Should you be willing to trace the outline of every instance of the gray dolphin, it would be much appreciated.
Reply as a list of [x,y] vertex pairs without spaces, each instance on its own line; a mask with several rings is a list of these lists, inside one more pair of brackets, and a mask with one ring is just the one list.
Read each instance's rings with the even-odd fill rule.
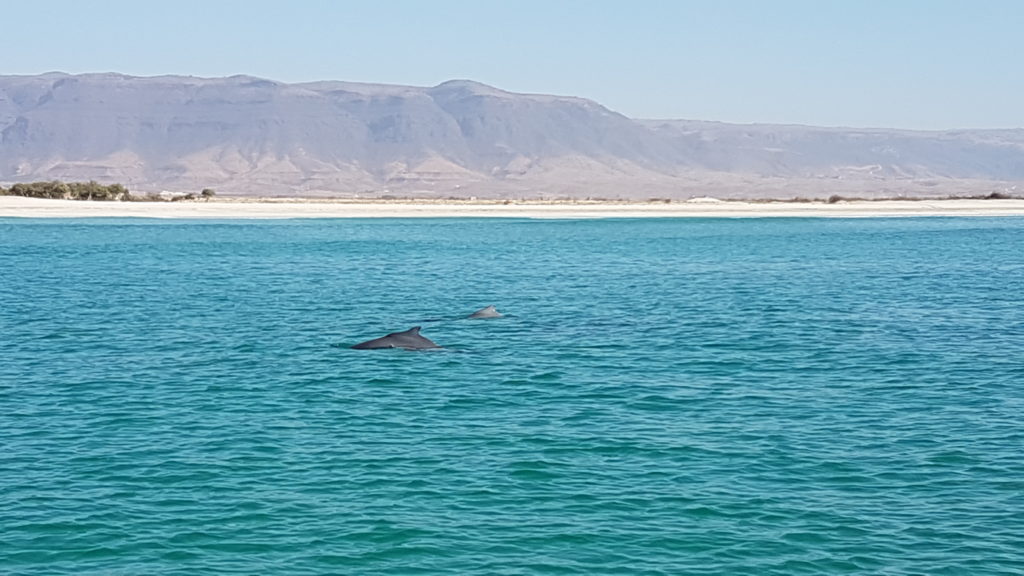
[[504,315],[497,311],[495,305],[491,305],[476,311],[466,317],[472,319],[478,319],[499,318]]
[[400,348],[408,350],[415,350],[437,348],[442,348],[434,342],[420,335],[421,326],[417,326],[405,331],[393,333],[387,335],[354,345],[352,348],[360,350],[390,348]]

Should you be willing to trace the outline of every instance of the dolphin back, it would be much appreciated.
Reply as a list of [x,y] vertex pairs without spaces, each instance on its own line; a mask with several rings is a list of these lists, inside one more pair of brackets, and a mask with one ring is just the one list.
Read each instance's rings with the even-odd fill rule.
[[436,343],[420,335],[421,326],[416,326],[405,331],[392,333],[385,336],[366,341],[352,346],[352,349],[364,350],[371,349],[394,348],[401,348],[409,350],[414,350],[436,348],[441,348]]
[[388,337],[380,337],[357,344],[351,347],[352,349],[363,350],[386,348],[392,348],[395,346],[388,342]]
[[504,315],[497,311],[495,305],[489,305],[470,314],[467,318],[472,319],[499,318]]

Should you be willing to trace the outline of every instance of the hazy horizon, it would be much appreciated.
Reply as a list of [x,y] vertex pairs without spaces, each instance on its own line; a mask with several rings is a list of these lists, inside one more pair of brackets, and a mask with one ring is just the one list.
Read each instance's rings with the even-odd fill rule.
[[[70,76],[111,75],[133,78],[156,78],[165,77],[192,78],[204,80],[215,80],[236,77],[249,77],[289,85],[297,85],[336,82],[355,85],[390,87],[404,87],[418,89],[428,89],[452,82],[470,82],[512,94],[526,96],[547,96],[588,100],[604,106],[602,102],[583,94],[572,94],[529,92],[521,92],[507,89],[499,85],[493,85],[470,78],[453,78],[445,79],[435,84],[410,84],[378,82],[368,82],[339,78],[322,78],[293,82],[283,80],[276,78],[244,73],[238,73],[216,76],[176,73],[134,75],[115,70],[100,70],[73,72],[62,70],[49,70],[33,74],[0,74],[0,76],[23,76],[28,77],[58,74]],[[917,128],[904,128],[896,126],[867,125],[859,126],[848,125],[812,124],[794,122],[736,121],[691,117],[644,117],[632,116],[621,111],[608,107],[611,111],[622,114],[631,119],[646,122],[675,121],[742,126],[767,126],[835,129],[903,131],[908,132],[951,132],[965,130],[1024,130],[1024,126],[987,127]]]
[[[1014,73],[1024,42],[1016,24],[1024,20],[1024,3],[993,1],[978,5],[949,1],[831,3],[791,0],[768,4],[747,0],[722,3],[692,2],[625,4],[574,1],[469,4],[453,1],[425,4],[404,0],[381,3],[305,2],[297,6],[231,0],[142,6],[122,0],[93,5],[58,1],[7,6],[8,21],[23,23],[0,34],[0,50],[8,56],[0,74],[34,75],[52,71],[71,73],[113,72],[136,76],[173,75],[219,77],[241,74],[291,83],[331,80],[430,87],[451,79],[469,79],[512,92],[584,97],[636,119],[683,119],[740,123],[929,130],[1022,128],[1024,118],[1015,96],[1024,90],[1024,76]],[[47,42],[38,42],[39,25],[45,25]]]

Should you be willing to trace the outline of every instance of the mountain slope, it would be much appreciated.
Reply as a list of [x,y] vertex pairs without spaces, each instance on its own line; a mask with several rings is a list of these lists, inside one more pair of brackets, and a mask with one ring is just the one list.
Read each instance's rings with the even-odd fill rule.
[[454,80],[430,88],[327,81],[293,85],[245,76],[210,79],[174,76],[140,78],[115,74],[72,75],[51,73],[37,76],[0,76],[0,182],[52,179],[118,181],[137,191],[217,189],[220,193],[266,195],[575,196],[579,197],[816,196],[838,193],[868,195],[974,193],[1008,189],[1024,180],[1024,130],[927,132],[730,124],[675,120],[633,120],[582,98],[510,93],[472,81]]

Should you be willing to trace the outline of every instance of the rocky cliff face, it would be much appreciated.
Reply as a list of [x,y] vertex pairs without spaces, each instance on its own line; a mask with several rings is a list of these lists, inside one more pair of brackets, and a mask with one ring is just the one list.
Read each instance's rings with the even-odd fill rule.
[[976,130],[928,132],[728,124],[677,120],[633,120],[581,98],[511,93],[470,81],[454,80],[431,88],[334,82],[287,84],[243,76],[209,79],[170,76],[141,78],[112,74],[71,75],[53,73],[36,76],[0,76],[0,182],[53,179],[121,182],[136,192],[217,190],[222,194],[297,196],[412,196],[678,198],[696,196],[751,197],[823,196],[835,193],[861,196],[982,193],[1011,190],[1024,180],[1024,130]]

